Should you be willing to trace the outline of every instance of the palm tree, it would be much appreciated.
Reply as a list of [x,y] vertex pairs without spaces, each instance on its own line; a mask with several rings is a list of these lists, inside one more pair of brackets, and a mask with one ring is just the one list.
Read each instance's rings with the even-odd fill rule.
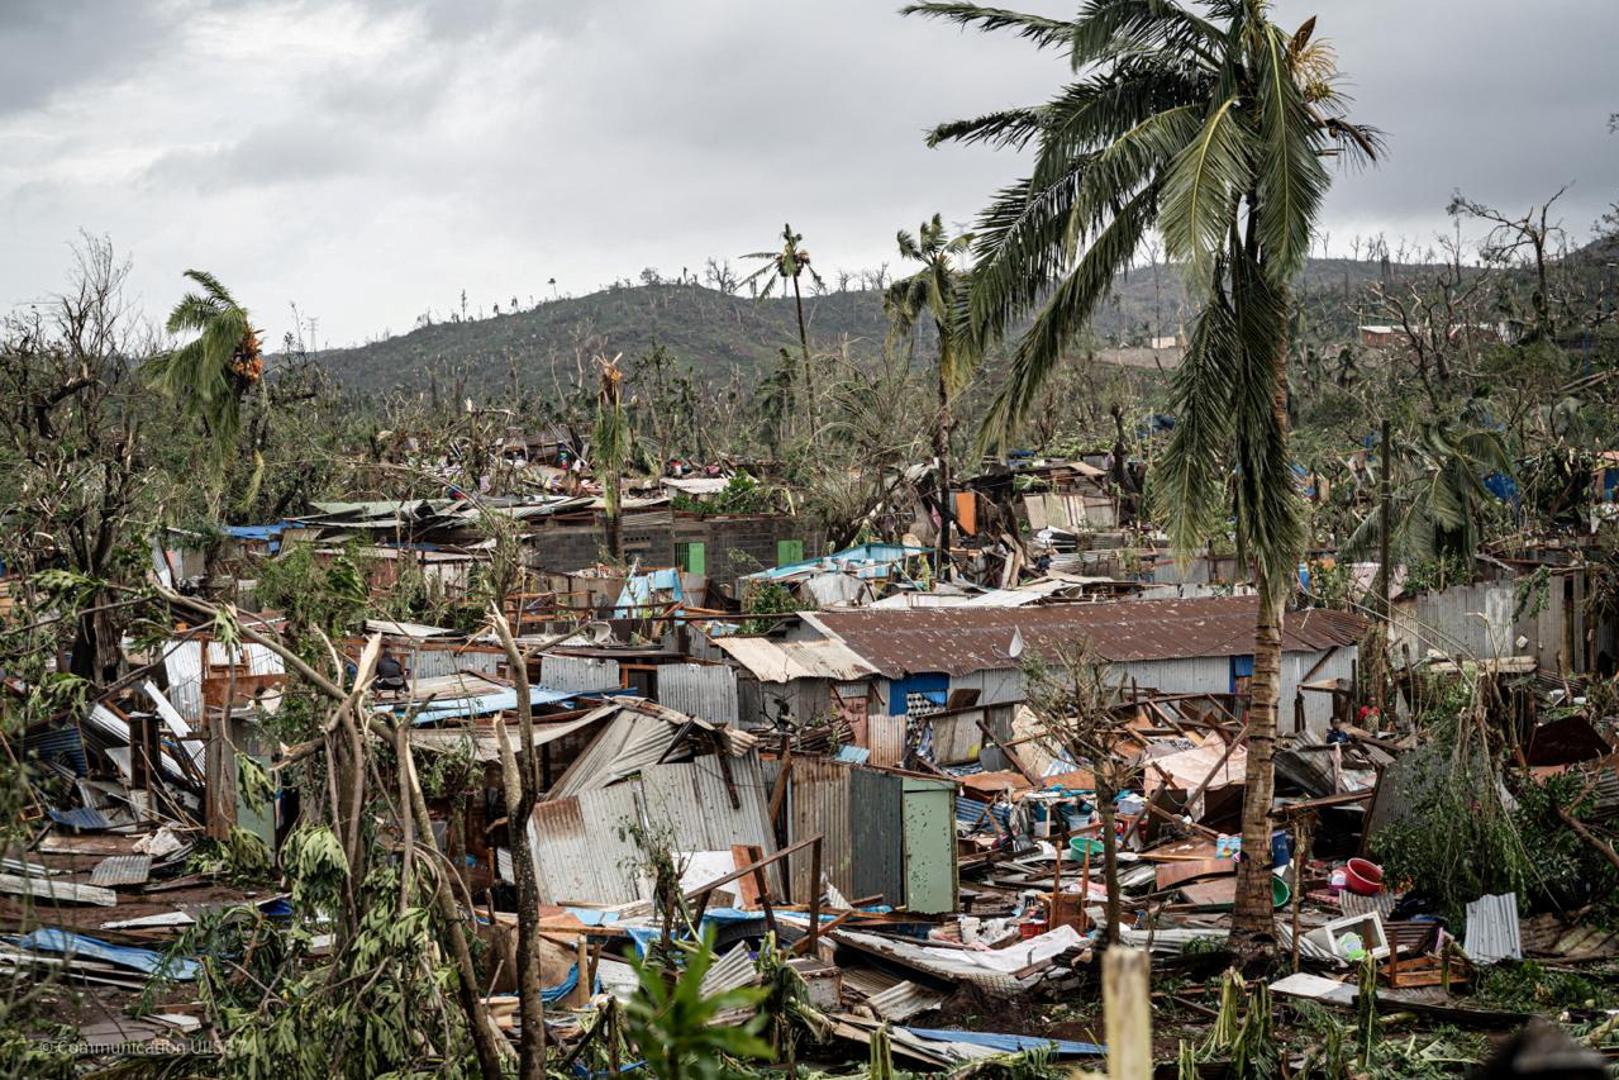
[[[1514,466],[1500,433],[1487,426],[1471,427],[1452,421],[1432,421],[1423,423],[1414,441],[1392,454],[1389,462],[1378,461],[1378,467],[1391,469],[1392,502],[1390,546],[1395,564],[1440,559],[1470,567],[1482,541],[1485,510],[1496,498],[1487,485],[1491,476],[1511,476]],[[1366,515],[1344,546],[1347,555],[1370,550],[1380,541],[1380,515],[1376,507]]]
[[819,288],[824,283],[817,271],[812,267],[810,253],[801,247],[803,235],[795,233],[789,223],[784,225],[781,250],[749,253],[741,258],[763,261],[763,265],[743,279],[742,284],[754,285],[764,279],[757,292],[759,299],[770,297],[778,281],[790,282],[796,309],[797,324],[803,364],[803,382],[811,439],[815,439],[818,426],[816,415],[817,410],[813,381],[812,365],[800,286],[800,277],[807,272]]
[[183,403],[186,410],[201,421],[220,455],[233,446],[240,424],[240,401],[262,377],[263,361],[259,337],[248,313],[212,274],[192,268],[183,274],[201,287],[201,293],[189,292],[172,309],[165,327],[170,334],[196,332],[196,338],[178,348],[158,355],[144,365],[151,384]]
[[597,415],[591,450],[592,463],[602,485],[609,555],[615,560],[622,560],[621,499],[622,473],[630,455],[630,432],[622,401],[622,372],[615,357],[612,362],[600,357],[597,361],[601,369],[597,405]]
[[950,536],[953,517],[950,490],[950,444],[953,400],[967,381],[978,359],[970,329],[963,317],[971,276],[958,265],[974,240],[970,233],[949,238],[937,212],[914,236],[903,229],[896,236],[901,257],[923,264],[914,275],[894,281],[885,294],[885,305],[898,335],[913,336],[918,319],[930,317],[938,337],[937,375],[938,413],[933,429],[939,491],[940,526],[937,543],[937,560],[940,576],[948,577],[950,569]]
[[1165,0],[1089,0],[1071,22],[958,3],[924,3],[905,10],[991,30],[1010,29],[1043,49],[1065,49],[1077,76],[1049,102],[940,126],[928,140],[974,142],[1034,151],[1029,175],[999,192],[979,221],[969,309],[974,335],[987,344],[1030,316],[985,426],[985,442],[1002,445],[1120,273],[1127,269],[1154,228],[1189,280],[1188,293],[1201,308],[1173,386],[1179,422],[1155,478],[1156,508],[1178,549],[1191,551],[1225,523],[1230,491],[1240,549],[1253,562],[1259,594],[1249,725],[1244,847],[1233,926],[1235,946],[1248,952],[1264,947],[1273,932],[1268,859],[1283,607],[1292,590],[1304,534],[1287,449],[1285,343],[1289,282],[1308,254],[1313,223],[1330,179],[1323,158],[1334,153],[1369,161],[1379,148],[1375,132],[1345,120],[1329,46],[1313,41],[1313,18],[1289,35],[1269,20],[1267,0],[1211,0],[1195,5]]

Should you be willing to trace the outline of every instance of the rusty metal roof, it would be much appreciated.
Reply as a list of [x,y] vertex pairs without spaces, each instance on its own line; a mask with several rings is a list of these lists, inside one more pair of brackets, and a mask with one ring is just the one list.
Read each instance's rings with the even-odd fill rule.
[[[887,677],[933,671],[956,675],[1020,666],[1021,658],[1055,650],[1065,644],[1086,638],[1097,656],[1112,663],[1252,654],[1258,602],[1252,596],[1150,601],[1132,600],[1012,608],[946,607],[897,610],[826,611],[803,615],[804,621],[837,639]],[[1282,646],[1285,652],[1315,652],[1356,642],[1366,627],[1365,619],[1351,613],[1312,610],[1286,613]]]

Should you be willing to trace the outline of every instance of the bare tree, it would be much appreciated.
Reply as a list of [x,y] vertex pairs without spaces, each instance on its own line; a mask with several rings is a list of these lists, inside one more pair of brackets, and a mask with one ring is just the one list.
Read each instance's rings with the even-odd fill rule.
[[1567,238],[1560,221],[1551,221],[1552,208],[1569,188],[1566,183],[1548,199],[1516,217],[1469,198],[1457,190],[1447,208],[1447,213],[1486,222],[1491,227],[1480,247],[1480,258],[1490,264],[1525,266],[1533,272],[1536,284],[1531,297],[1535,337],[1552,338],[1555,332],[1552,304],[1549,261],[1551,256]]

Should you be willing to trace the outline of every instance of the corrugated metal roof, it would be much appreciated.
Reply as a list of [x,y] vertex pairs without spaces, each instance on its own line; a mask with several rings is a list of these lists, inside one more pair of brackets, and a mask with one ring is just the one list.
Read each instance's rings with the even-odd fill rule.
[[[941,672],[954,675],[1020,666],[1020,658],[1085,638],[1101,659],[1118,662],[1251,654],[1254,650],[1256,600],[1252,597],[1220,597],[1190,600],[1118,601],[1015,608],[942,607],[891,611],[830,611],[803,614],[804,622],[839,641],[882,674],[891,678],[919,672]],[[1362,617],[1338,611],[1312,610],[1286,614],[1282,649],[1291,652],[1315,652],[1356,642],[1366,625]]]
[[856,681],[876,673],[877,669],[836,638],[797,642],[784,642],[762,637],[720,637],[713,643],[762,682],[785,683],[804,678],[818,678],[842,681]]

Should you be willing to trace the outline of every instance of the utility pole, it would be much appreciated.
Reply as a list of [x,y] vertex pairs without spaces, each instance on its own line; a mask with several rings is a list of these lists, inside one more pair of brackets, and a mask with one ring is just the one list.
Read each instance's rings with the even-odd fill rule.
[[1389,654],[1389,647],[1392,629],[1392,569],[1391,565],[1392,473],[1391,436],[1390,423],[1386,415],[1381,422],[1379,457],[1380,473],[1379,604],[1379,613],[1384,622],[1381,644],[1381,660],[1375,692],[1375,700],[1380,722],[1386,719]]

